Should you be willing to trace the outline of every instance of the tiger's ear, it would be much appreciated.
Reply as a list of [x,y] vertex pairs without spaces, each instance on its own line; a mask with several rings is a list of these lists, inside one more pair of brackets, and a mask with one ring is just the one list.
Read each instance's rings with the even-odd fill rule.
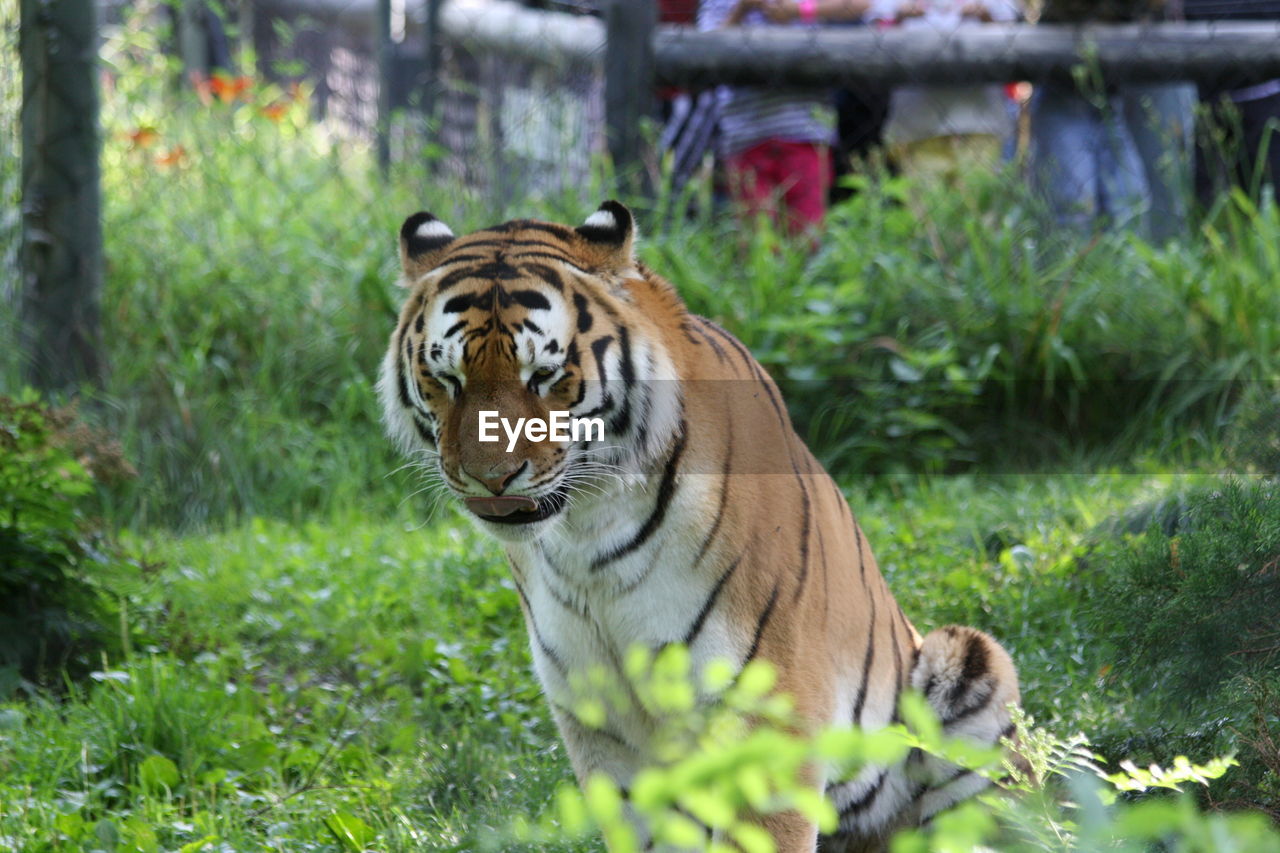
[[633,252],[636,230],[633,216],[627,207],[613,199],[605,202],[575,230],[582,239],[582,249],[592,267],[601,271],[620,272],[634,268],[636,264]]
[[420,211],[408,217],[400,228],[400,256],[406,284],[411,283],[436,265],[443,252],[456,237],[448,226],[429,213]]

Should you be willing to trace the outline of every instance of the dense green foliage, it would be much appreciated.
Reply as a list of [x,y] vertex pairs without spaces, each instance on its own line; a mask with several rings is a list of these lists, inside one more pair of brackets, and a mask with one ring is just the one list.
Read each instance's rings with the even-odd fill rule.
[[1101,544],[1088,562],[1099,566],[1089,616],[1100,640],[1107,641],[1102,655],[1116,666],[1114,676],[1139,689],[1180,697],[1178,702],[1151,703],[1136,721],[1148,727],[1122,737],[1116,747],[1164,761],[1175,752],[1193,748],[1213,750],[1235,743],[1243,770],[1214,791],[1221,802],[1261,809],[1280,820],[1280,617],[1280,505],[1274,480],[1251,483],[1232,482],[1187,494],[1136,539],[1112,539]]
[[118,477],[126,472],[113,447],[96,440],[92,432],[76,424],[73,411],[52,410],[41,404],[33,392],[17,398],[0,396],[0,697],[10,696],[20,686],[32,691],[38,683],[58,683],[63,668],[84,671],[93,654],[114,634],[117,607],[102,583],[107,575],[123,581],[120,564],[102,530],[85,513],[85,499],[93,492],[95,481]]
[[1085,239],[1046,228],[1033,200],[1007,177],[974,178],[964,191],[913,188],[901,179],[860,178],[863,191],[834,211],[818,255],[761,239],[734,257],[735,236],[706,223],[657,238],[648,251],[654,266],[675,281],[693,308],[716,317],[741,336],[782,382],[794,414],[831,467],[844,471],[951,470],[977,459],[984,468],[1052,464],[1077,452],[1121,458],[1145,447],[1210,440],[1245,384],[1276,380],[1280,347],[1273,318],[1280,315],[1280,213],[1273,203],[1259,210],[1242,197],[1227,198],[1201,225],[1196,238],[1154,247],[1123,233]]
[[28,851],[82,849],[107,836],[118,840],[117,850],[171,850],[206,839],[208,849],[356,850],[342,836],[374,839],[379,850],[474,850],[473,833],[504,824],[511,810],[533,813],[567,771],[529,670],[516,597],[500,561],[471,534],[451,528],[333,519],[296,528],[265,521],[206,537],[127,541],[168,567],[132,600],[129,620],[152,638],[153,650],[111,660],[63,701],[44,699],[0,707],[0,836],[5,846]]

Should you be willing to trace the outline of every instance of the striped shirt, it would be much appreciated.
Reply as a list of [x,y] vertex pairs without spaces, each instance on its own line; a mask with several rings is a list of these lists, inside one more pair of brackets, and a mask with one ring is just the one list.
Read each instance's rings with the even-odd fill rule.
[[[809,89],[721,86],[717,88],[720,134],[720,155],[726,156],[734,155],[766,140],[831,144],[834,138],[835,118],[832,100],[828,92]],[[699,7],[697,25],[699,30],[713,30],[722,27],[739,0],[703,0]],[[743,20],[743,26],[769,26],[760,12],[752,12]]]

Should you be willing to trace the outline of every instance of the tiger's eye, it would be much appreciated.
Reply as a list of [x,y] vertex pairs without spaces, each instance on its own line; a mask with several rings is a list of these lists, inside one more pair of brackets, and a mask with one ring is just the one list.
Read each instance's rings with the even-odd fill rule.
[[556,369],[551,367],[541,367],[534,371],[533,378],[539,380],[544,380],[548,379],[556,373]]

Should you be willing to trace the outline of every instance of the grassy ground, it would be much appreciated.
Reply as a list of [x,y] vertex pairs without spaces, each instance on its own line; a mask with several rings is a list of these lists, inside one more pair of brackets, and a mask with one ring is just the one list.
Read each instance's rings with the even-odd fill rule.
[[[125,545],[157,566],[132,594],[124,626],[135,648],[122,659],[111,660],[67,698],[4,705],[0,714],[0,798],[12,806],[0,812],[0,839],[22,850],[71,849],[116,832],[124,849],[173,849],[210,837],[209,849],[345,850],[352,842],[382,850],[475,850],[487,828],[502,827],[516,813],[538,814],[569,773],[529,668],[527,646],[516,597],[498,551],[455,513],[424,526],[412,507],[387,506],[295,525],[258,519],[211,535],[131,534]],[[1007,643],[1020,665],[1027,710],[1057,731],[1093,730],[1123,717],[1133,697],[1099,679],[1101,663],[1073,612],[1082,583],[1071,558],[1099,522],[1133,502],[1163,492],[1165,476],[1098,474],[1063,477],[957,477],[904,480],[867,494],[864,483],[846,481],[847,492],[904,607],[922,629],[958,620],[991,630]]]

